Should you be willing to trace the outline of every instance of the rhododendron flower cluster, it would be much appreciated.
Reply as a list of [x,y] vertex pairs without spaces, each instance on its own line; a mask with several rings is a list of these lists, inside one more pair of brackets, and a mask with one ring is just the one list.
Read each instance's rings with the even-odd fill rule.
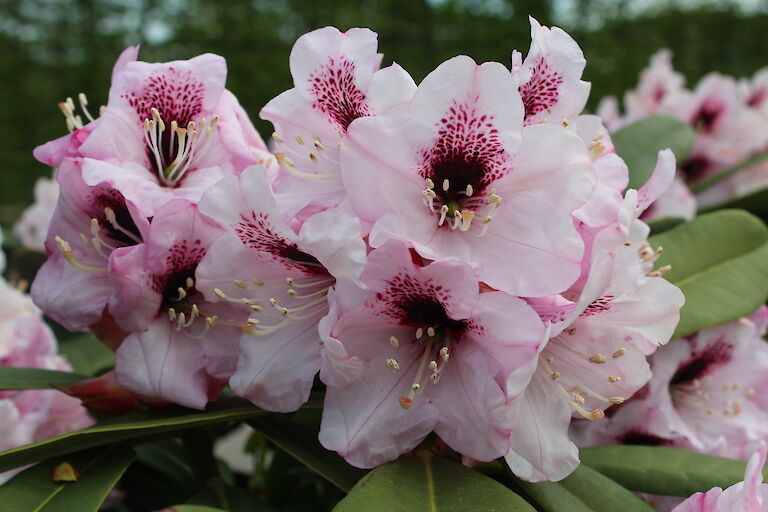
[[568,433],[573,416],[598,421],[646,384],[651,375],[646,358],[671,338],[683,303],[682,292],[662,278],[667,267],[653,268],[662,249],[647,244],[649,229],[639,217],[672,183],[676,165],[670,150],[660,151],[654,176],[639,190],[626,190],[629,175],[599,118],[582,114],[590,88],[581,78],[586,62],[578,45],[564,31],[531,22],[532,45],[526,56],[514,51],[511,66],[459,56],[445,61],[417,84],[399,64],[382,67],[376,34],[366,29],[321,28],[298,38],[289,60],[294,87],[267,103],[260,115],[275,125],[271,154],[226,86],[224,59],[210,54],[160,65],[137,61],[137,48],[126,49],[114,67],[109,102],[92,120],[84,96],[80,102],[88,123],[76,114],[74,101],[61,104],[72,133],[35,150],[37,158],[54,167],[61,192],[45,245],[49,258],[34,282],[32,295],[47,314],[72,330],[91,329],[117,350],[116,377],[122,385],[141,395],[202,409],[226,387],[264,409],[290,413],[307,401],[318,376],[326,391],[319,441],[357,467],[374,467],[413,449],[432,432],[469,460],[488,461],[504,456],[513,471],[526,480],[561,479],[578,466],[578,452]]
[[768,187],[768,165],[763,162],[755,164],[694,197],[689,188],[768,149],[768,83],[766,70],[758,71],[752,79],[738,80],[733,77],[713,72],[702,78],[692,90],[686,89],[684,76],[672,68],[672,53],[665,48],[652,56],[649,67],[642,71],[636,88],[626,92],[623,99],[624,115],[619,114],[616,97],[603,98],[597,110],[611,131],[652,115],[665,115],[677,118],[689,124],[695,130],[695,143],[692,151],[684,161],[678,163],[677,179],[665,194],[646,214],[645,218],[679,217],[691,218],[695,215],[697,203],[706,206]]
[[[78,400],[56,390],[0,391],[0,451],[6,450],[88,426],[93,422]],[[27,367],[67,371],[72,369],[68,363],[57,354],[57,343],[52,331],[45,323],[40,312],[27,295],[0,277],[0,366]],[[0,483],[6,482],[15,472],[0,473]],[[5,262],[0,259],[0,272],[4,272]]]

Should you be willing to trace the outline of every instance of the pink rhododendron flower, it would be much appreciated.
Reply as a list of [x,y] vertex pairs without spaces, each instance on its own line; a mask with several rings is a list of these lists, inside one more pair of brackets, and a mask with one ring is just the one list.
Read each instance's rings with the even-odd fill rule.
[[271,100],[260,112],[262,118],[272,122],[275,128],[276,155],[287,175],[283,177],[278,192],[287,210],[294,213],[312,204],[325,208],[334,207],[344,199],[345,193],[341,180],[339,145],[353,120],[358,118],[378,115],[402,108],[412,97],[416,86],[409,74],[397,64],[379,70],[381,55],[377,53],[377,34],[367,29],[353,28],[343,33],[333,27],[325,27],[303,35],[295,43],[290,56],[290,66],[294,87]]
[[768,485],[763,483],[763,469],[766,459],[766,450],[764,442],[749,459],[743,482],[738,483],[724,490],[718,487],[713,488],[705,493],[696,493],[672,510],[674,512],[763,512],[768,511]]
[[513,74],[519,79],[519,90],[523,105],[526,125],[547,121],[558,123],[565,119],[573,118],[582,112],[589,96],[590,83],[580,80],[586,64],[582,50],[569,34],[557,27],[550,28],[541,26],[535,18],[529,17],[531,28],[531,46],[524,62],[519,51],[514,51],[512,57]]
[[653,202],[642,215],[643,221],[648,221],[665,218],[680,218],[688,220],[693,219],[696,214],[696,198],[688,187],[681,178],[676,177],[670,184],[666,191]]
[[[88,426],[93,422],[77,400],[55,390],[23,390],[19,391],[0,391],[0,452],[5,450]],[[0,277],[0,366],[31,367],[65,371],[71,369],[67,363],[56,354],[56,341],[53,334],[28,296],[11,286]],[[0,473],[0,483],[10,478],[15,472]]]
[[150,216],[172,198],[181,197],[194,202],[199,200],[204,190],[224,176],[239,172],[248,165],[268,162],[270,155],[234,96],[224,88],[226,65],[223,57],[207,54],[188,60],[163,63],[148,63],[136,60],[138,48],[132,47],[123,52],[113,73],[108,104],[85,140],[77,149],[77,154],[83,157],[83,177],[88,184],[109,183]]
[[640,73],[640,78],[636,88],[627,92],[624,97],[626,112],[626,118],[623,122],[627,124],[648,116],[664,112],[679,99],[684,90],[685,79],[683,75],[672,68],[672,52],[667,49],[661,49],[651,56],[650,65]]
[[474,459],[488,461],[508,452],[513,421],[508,409],[509,402],[519,395],[529,380],[544,332],[543,325],[534,311],[520,299],[499,291],[479,293],[477,275],[469,265],[456,259],[443,259],[419,267],[420,259],[402,242],[393,240],[371,253],[361,279],[368,291],[364,302],[346,310],[331,329],[331,335],[364,364],[363,374],[353,382],[328,384],[319,441],[327,448],[337,451],[352,465],[372,468],[413,449],[432,429],[452,448]]
[[533,481],[562,479],[578,466],[578,450],[567,434],[572,414],[595,420],[602,420],[607,407],[624,402],[646,383],[651,375],[644,355],[668,341],[679,319],[679,310],[685,300],[679,289],[660,277],[646,277],[641,256],[632,247],[622,247],[612,254],[600,256],[593,264],[591,274],[584,289],[576,302],[550,307],[534,306],[547,321],[554,322],[553,335],[542,351],[537,371],[518,406],[520,410],[517,428],[507,460],[511,468],[519,477]]
[[60,197],[49,228],[45,245],[48,259],[39,271],[32,285],[31,294],[36,304],[49,316],[67,328],[75,331],[84,330],[101,319],[109,301],[112,285],[107,272],[109,259],[115,249],[136,245],[142,241],[149,225],[145,215],[120,192],[104,182],[91,187],[82,180],[82,159],[67,158],[63,161],[58,169],[56,178],[60,187]]
[[[552,124],[537,124],[523,128],[523,107],[514,77],[499,63],[476,64],[471,58],[462,56],[447,60],[421,82],[407,112],[403,114],[361,118],[352,123],[342,144],[342,172],[352,210],[364,221],[372,224],[369,243],[376,248],[391,238],[407,239],[424,258],[455,257],[480,266],[479,279],[491,286],[518,295],[540,296],[561,291],[577,279],[583,245],[569,215],[590,197],[595,187],[595,173],[585,143],[568,129]],[[499,264],[499,253],[516,263],[512,266]],[[370,200],[370,192],[375,189],[380,197],[375,201]]]
[[35,184],[34,191],[35,202],[25,209],[21,217],[14,227],[14,234],[20,239],[23,246],[27,249],[41,252],[45,250],[44,245],[47,233],[48,227],[51,222],[57,202],[59,192],[59,188],[56,182],[47,178],[39,178]]
[[117,349],[116,374],[119,384],[139,394],[167,400],[194,408],[203,408],[210,398],[215,398],[234,371],[238,355],[237,341],[246,316],[240,311],[225,304],[208,302],[196,281],[196,270],[211,245],[222,234],[222,229],[199,212],[194,204],[182,199],[175,199],[157,211],[142,244],[116,250],[109,262],[110,277],[113,283],[110,311],[121,328],[130,334]]
[[251,315],[244,329],[236,338],[240,340],[240,359],[230,384],[235,392],[266,409],[285,412],[295,410],[308,399],[314,378],[320,368],[322,347],[317,325],[330,310],[326,295],[339,279],[357,281],[365,260],[366,248],[361,236],[359,221],[344,211],[329,210],[313,215],[294,231],[285,221],[271,190],[263,169],[254,167],[246,170],[240,177],[228,177],[209,190],[200,205],[201,211],[225,226],[228,232],[212,246],[198,268],[198,288],[210,300],[245,308],[246,316]]
[[657,352],[651,359],[653,377],[646,390],[618,410],[607,423],[593,426],[580,425],[575,434],[583,445],[619,443],[679,446],[720,456],[746,458],[768,434],[765,399],[760,391],[768,380],[768,348],[762,338],[768,318],[768,308],[764,307],[750,317],[739,321],[703,330],[690,337],[675,342]]

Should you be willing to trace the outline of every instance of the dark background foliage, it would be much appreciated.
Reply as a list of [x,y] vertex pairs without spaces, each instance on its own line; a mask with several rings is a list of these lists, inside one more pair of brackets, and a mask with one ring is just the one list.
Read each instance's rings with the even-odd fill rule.
[[365,0],[0,0],[0,155],[0,224],[9,226],[32,197],[32,183],[51,170],[33,160],[30,152],[36,145],[67,132],[55,104],[82,91],[88,94],[93,110],[106,101],[111,66],[119,52],[128,44],[142,44],[141,58],[149,61],[188,58],[203,52],[221,53],[229,63],[228,87],[236,93],[263,134],[269,134],[269,125],[257,119],[260,106],[291,85],[287,58],[294,40],[305,31],[331,24],[343,29],[365,25],[378,32],[385,63],[395,59],[418,80],[446,58],[465,52],[480,61],[495,60],[508,64],[512,48],[527,52],[529,41],[528,13],[544,24],[558,24],[570,32],[584,49],[588,62],[585,78],[593,83],[592,108],[604,94],[619,94],[633,85],[651,53],[664,46],[674,49],[674,63],[691,83],[712,69],[745,77],[768,63],[768,6],[758,0],[738,2],[623,0]]

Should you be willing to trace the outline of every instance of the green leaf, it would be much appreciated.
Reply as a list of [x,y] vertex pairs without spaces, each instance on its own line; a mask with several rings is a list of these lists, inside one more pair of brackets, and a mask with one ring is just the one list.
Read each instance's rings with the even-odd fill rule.
[[219,478],[213,478],[205,489],[197,494],[189,500],[187,505],[208,506],[217,508],[227,512],[274,512],[274,509],[262,501],[252,493],[242,488],[227,485]]
[[516,479],[516,483],[546,512],[650,512],[654,512],[654,508],[624,487],[596,471],[582,464],[579,468],[566,478],[558,482],[549,482],[531,483]]
[[662,217],[664,218],[655,219],[648,222],[648,224],[651,230],[651,233],[655,235],[673,228],[682,223],[686,221],[686,219],[678,217]]
[[[651,494],[687,497],[697,492],[704,492],[715,486],[726,488],[744,479],[746,463],[742,461],[711,456],[679,448],[619,445],[587,448],[580,449],[581,462],[630,489]],[[768,477],[768,471],[764,470],[764,474]]]
[[114,366],[115,354],[102,343],[89,334],[62,340],[59,343],[59,351],[72,366],[76,372],[91,376],[102,373]]
[[672,265],[671,270],[664,276],[671,282],[680,287],[687,301],[681,311],[681,319],[672,338],[688,335],[704,328],[735,320],[752,313],[765,301],[768,294],[768,229],[759,219],[748,213],[740,210],[722,210],[704,215],[657,235],[651,236],[649,241],[654,246],[662,246],[665,251],[655,266]]
[[421,451],[415,456],[406,456],[377,468],[368,473],[332,511],[337,512],[462,512],[534,512],[533,508],[519,496],[499,483],[475,471],[443,458],[432,456],[429,452]]
[[652,116],[626,126],[614,132],[611,136],[616,152],[626,163],[629,169],[629,188],[637,189],[647,182],[655,167],[658,153],[661,149],[670,148],[675,155],[677,162],[682,162],[688,155],[693,147],[695,136],[694,132],[687,123],[668,116]]
[[764,188],[739,197],[738,197],[713,205],[702,208],[699,212],[704,212],[721,209],[729,208],[744,209],[756,215],[764,218],[768,217],[768,188]]
[[[152,410],[144,410],[112,418],[102,424],[13,449],[0,453],[0,472],[49,458],[93,447],[131,440],[147,440],[163,435],[175,434],[187,429],[231,421],[240,421],[271,413],[262,410],[241,399],[226,399],[209,405],[208,411],[201,412],[175,407]],[[309,408],[319,408],[322,404],[314,399],[302,407]]]
[[284,416],[261,417],[248,421],[248,424],[261,433],[276,445],[343,491],[349,492],[360,479],[365,476],[366,471],[351,466],[342,458],[335,453],[329,451],[320,445],[315,431]]
[[0,390],[46,389],[53,387],[64,387],[88,379],[89,377],[75,373],[35,368],[13,367],[0,367]]
[[191,495],[196,489],[196,483],[190,466],[175,453],[182,449],[181,445],[170,440],[156,443],[148,443],[135,448],[138,461],[168,478],[177,487],[183,490],[187,491],[187,495]]
[[[98,511],[108,494],[134,459],[134,452],[128,447],[109,447],[111,448],[90,450],[47,461],[32,467],[16,476],[0,488],[0,512],[94,512]],[[54,468],[63,462],[68,462],[81,473],[75,482],[59,483],[52,481],[50,474]]]
[[161,512],[228,512],[222,509],[209,507],[208,506],[194,505],[186,504],[188,505],[178,505],[167,508],[162,510]]

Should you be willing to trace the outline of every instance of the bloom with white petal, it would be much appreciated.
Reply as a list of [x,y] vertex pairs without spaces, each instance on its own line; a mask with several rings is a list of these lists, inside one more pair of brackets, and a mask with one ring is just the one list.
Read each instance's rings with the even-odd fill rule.
[[132,246],[141,243],[149,227],[148,217],[120,192],[106,182],[91,186],[83,181],[82,158],[65,158],[55,174],[60,190],[57,206],[49,227],[45,244],[48,259],[40,269],[32,285],[31,294],[36,304],[49,316],[67,328],[75,331],[84,330],[101,319],[108,304],[112,286],[108,273],[109,260],[115,249]]
[[109,263],[112,292],[109,309],[119,326],[129,334],[118,348],[116,358],[116,375],[120,384],[139,394],[162,399],[195,408],[203,408],[209,399],[215,398],[234,372],[238,354],[237,341],[247,314],[225,304],[208,302],[196,281],[196,270],[211,245],[223,232],[219,226],[199,212],[196,205],[182,199],[175,199],[157,211],[142,243],[114,251]]
[[476,460],[491,460],[508,452],[514,420],[509,414],[509,402],[518,396],[530,378],[544,333],[543,325],[533,309],[520,299],[499,291],[480,293],[476,274],[470,266],[456,259],[437,260],[420,267],[418,257],[403,242],[392,240],[371,253],[361,279],[368,292],[363,302],[346,310],[330,331],[333,338],[341,342],[348,353],[364,363],[363,373],[355,381],[345,382],[338,379],[328,383],[320,435],[320,442],[327,448],[338,452],[351,464],[361,467],[371,467],[387,462],[412,449],[433,429],[452,448]]
[[[240,354],[236,372],[231,377],[230,384],[235,392],[263,408],[284,412],[295,410],[308,399],[314,378],[321,366],[324,351],[317,324],[329,313],[328,293],[339,280],[357,281],[366,258],[366,247],[362,239],[359,221],[340,209],[326,210],[309,217],[295,231],[283,218],[263,169],[255,167],[246,169],[241,176],[225,178],[209,190],[200,205],[201,210],[226,228],[227,233],[214,244],[199,265],[197,286],[209,300],[242,308],[250,315],[238,338],[240,342]],[[345,357],[336,344],[329,340],[335,357]]]
[[25,209],[20,218],[14,226],[14,234],[21,240],[22,246],[29,250],[45,252],[44,245],[47,233],[48,227],[51,222],[56,206],[59,193],[59,187],[55,181],[47,178],[39,178],[35,184],[34,191],[35,202]]
[[305,34],[296,41],[290,56],[290,67],[295,87],[272,99],[260,112],[261,117],[273,123],[276,154],[286,175],[279,181],[278,193],[282,195],[281,201],[293,214],[310,205],[328,208],[337,206],[344,198],[345,193],[341,180],[339,157],[339,145],[350,125],[357,118],[379,115],[406,105],[417,87],[406,71],[396,64],[379,70],[381,55],[377,53],[377,34],[368,29],[353,28],[343,33],[333,27],[325,27]]
[[[514,77],[499,63],[476,64],[470,57],[458,56],[443,63],[422,81],[406,113],[355,119],[342,143],[342,172],[351,208],[365,222],[371,224],[370,243],[375,248],[392,238],[410,241],[421,256],[432,259],[454,257],[480,266],[480,279],[494,288],[520,295],[538,296],[561,292],[578,277],[583,246],[570,214],[587,201],[595,188],[595,174],[585,143],[567,128],[552,124],[539,124],[523,127],[523,107]],[[500,264],[500,253],[515,265]],[[375,202],[370,199],[373,190],[379,195]]]
[[525,110],[525,125],[548,121],[557,123],[578,116],[585,107],[590,91],[590,84],[581,79],[586,63],[581,49],[571,36],[558,27],[542,27],[535,18],[529,17],[531,28],[531,45],[524,62],[519,52],[514,51],[512,58],[513,73],[519,80],[519,90]]

